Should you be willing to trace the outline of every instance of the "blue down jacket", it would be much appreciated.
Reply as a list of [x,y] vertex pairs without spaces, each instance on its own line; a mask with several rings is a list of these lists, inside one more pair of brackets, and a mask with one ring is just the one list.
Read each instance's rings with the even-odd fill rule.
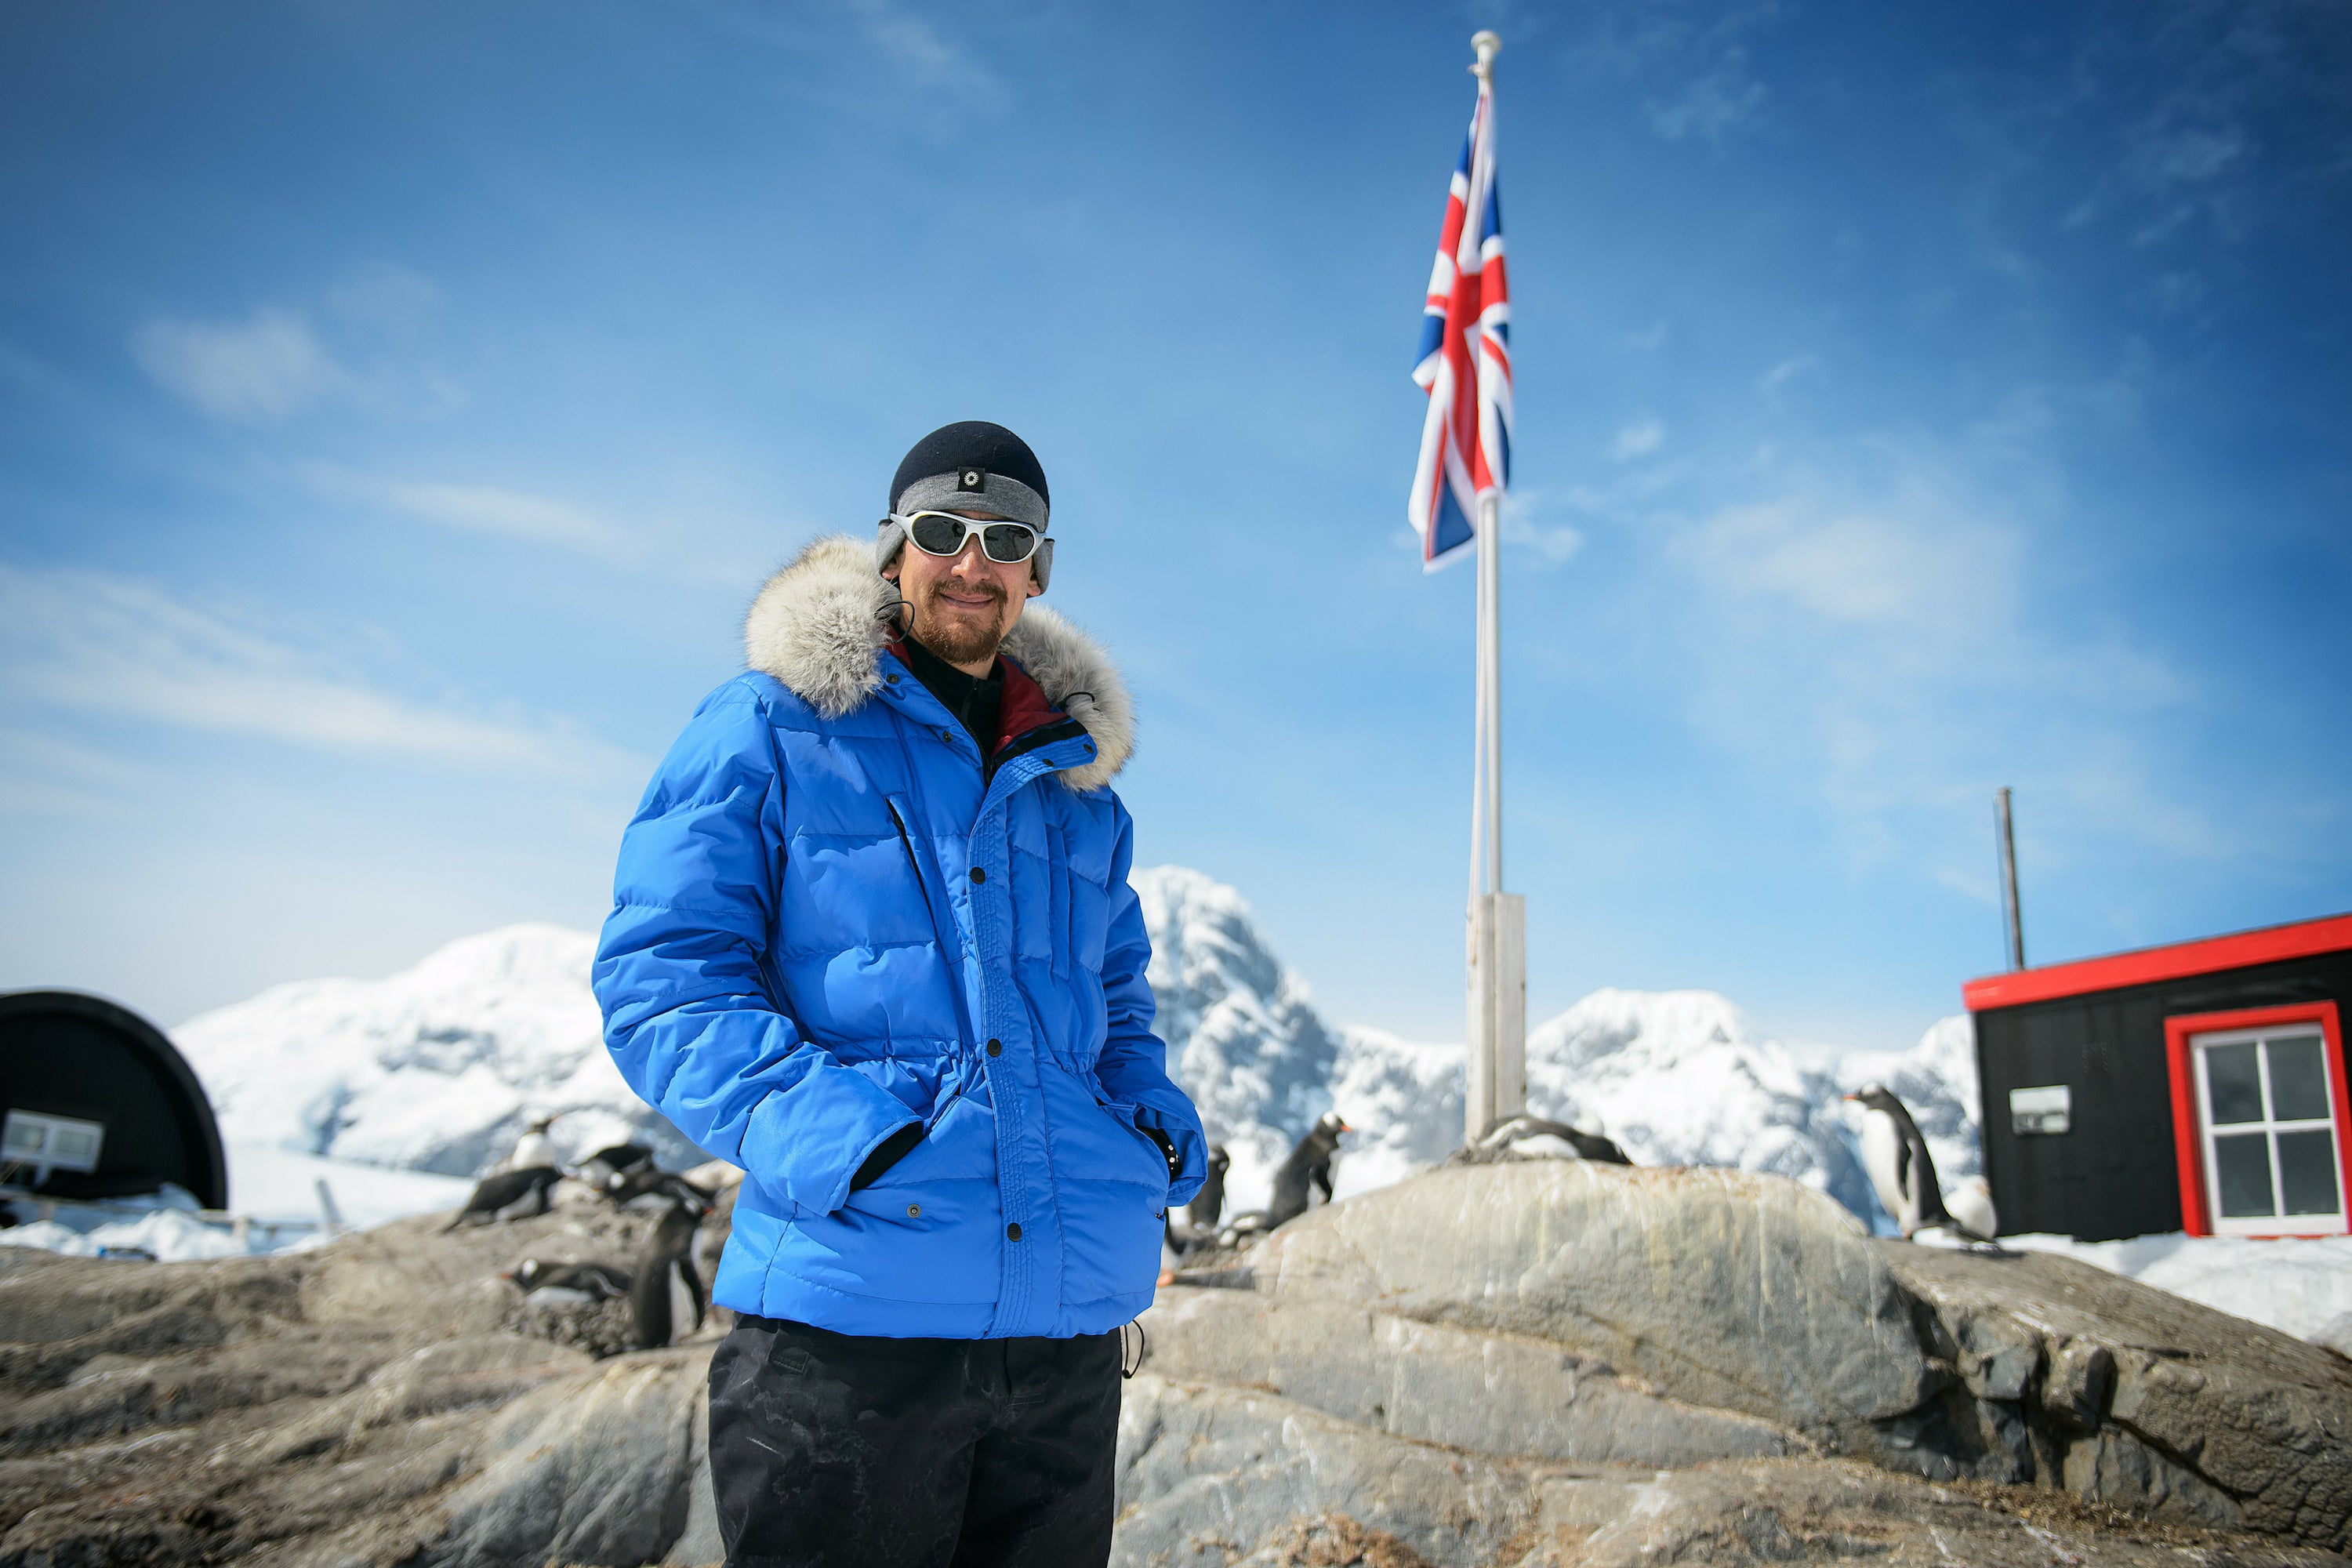
[[[1106,655],[1083,634],[1032,603],[1007,642],[1004,738],[989,770],[971,737],[883,643],[883,605],[896,594],[876,575],[870,550],[838,536],[818,541],[767,583],[746,620],[749,671],[709,695],[659,767],[625,833],[593,976],[609,1047],[627,1083],[695,1142],[747,1171],[713,1296],[734,1310],[864,1335],[968,1338],[1094,1334],[1129,1321],[1151,1301],[1168,1205],[1189,1200],[1205,1173],[1205,1143],[1194,1108],[1169,1078],[1145,975],[1150,947],[1129,878],[1132,823],[1108,784],[1132,749],[1131,705]],[[918,1121],[924,1139],[869,1187],[848,1190],[865,1157],[899,1128]],[[1177,1181],[1139,1124],[1160,1128],[1181,1156]]]

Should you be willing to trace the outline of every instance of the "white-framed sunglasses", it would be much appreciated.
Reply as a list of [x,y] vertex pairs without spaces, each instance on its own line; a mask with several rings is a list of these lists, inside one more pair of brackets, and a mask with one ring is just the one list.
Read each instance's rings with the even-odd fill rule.
[[980,535],[983,554],[992,562],[1008,564],[1027,561],[1035,553],[1041,538],[1036,531],[1021,522],[1001,520],[977,521],[945,511],[919,510],[902,517],[894,515],[893,520],[902,526],[908,540],[929,555],[950,558],[959,555],[972,534]]

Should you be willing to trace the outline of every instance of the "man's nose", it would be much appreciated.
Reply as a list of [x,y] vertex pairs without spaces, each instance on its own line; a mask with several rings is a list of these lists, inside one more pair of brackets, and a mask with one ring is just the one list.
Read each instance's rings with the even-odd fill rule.
[[981,537],[976,532],[968,538],[951,563],[951,571],[958,574],[975,579],[984,578],[987,574]]

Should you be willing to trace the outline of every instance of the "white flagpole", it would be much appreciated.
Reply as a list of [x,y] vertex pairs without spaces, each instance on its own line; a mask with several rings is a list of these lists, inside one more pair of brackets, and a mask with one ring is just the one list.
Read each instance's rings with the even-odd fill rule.
[[[1468,913],[1467,1014],[1469,1054],[1465,1088],[1465,1142],[1474,1142],[1496,1121],[1525,1110],[1525,900],[1503,890],[1499,624],[1499,492],[1491,489],[1479,500],[1476,536],[1478,581],[1476,645],[1476,757],[1474,772],[1472,895]],[[1471,68],[1491,93],[1492,63],[1501,45],[1497,35],[1483,30],[1471,40],[1477,62]]]

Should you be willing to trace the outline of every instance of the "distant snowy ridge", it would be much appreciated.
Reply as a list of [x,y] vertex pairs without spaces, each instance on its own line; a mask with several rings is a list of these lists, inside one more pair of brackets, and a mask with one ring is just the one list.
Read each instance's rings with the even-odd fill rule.
[[[1651,993],[1604,988],[1531,1031],[1528,1044],[1528,1106],[1535,1113],[1609,1134],[1641,1164],[1716,1164],[1785,1175],[1825,1192],[1867,1220],[1882,1216],[1858,1158],[1858,1114],[1840,1096],[1874,1079],[1886,1083],[1912,1110],[1947,1187],[1979,1170],[1973,1037],[1966,1016],[1938,1021],[1910,1052],[1843,1052],[1762,1038],[1733,1003],[1709,991]],[[1235,1209],[1265,1203],[1274,1165],[1321,1111],[1335,1108],[1358,1130],[1345,1140],[1336,1175],[1340,1195],[1373,1189],[1434,1164],[1463,1142],[1464,1046],[1415,1042],[1360,1025],[1329,1029],[1316,1016],[1306,983],[1275,956],[1238,891],[1193,869],[1160,866],[1133,873],[1156,951],[1150,977],[1178,1078],[1234,1158],[1227,1188]]]
[[503,1161],[531,1116],[561,1112],[551,1136],[570,1158],[630,1136],[651,1136],[678,1162],[691,1162],[692,1149],[626,1088],[603,1044],[600,1011],[588,986],[594,936],[547,924],[519,924],[451,942],[406,971],[381,980],[328,979],[278,985],[244,1003],[198,1016],[172,1032],[211,1097],[226,1140],[311,1155],[457,1176],[477,1174]]
[[[1858,1157],[1858,1114],[1841,1096],[1875,1079],[1895,1090],[1918,1121],[1945,1187],[1979,1172],[1972,1036],[1965,1016],[1939,1021],[1910,1052],[1834,1052],[1760,1037],[1739,1010],[1718,994],[1700,991],[1646,993],[1611,988],[1593,993],[1530,1033],[1528,1043],[1528,1100],[1530,1112],[1612,1137],[1637,1163],[1717,1165],[1784,1175],[1826,1193],[1868,1221],[1883,1218]],[[1337,1108],[1363,1131],[1349,1140],[1339,1183],[1342,1194],[1386,1184],[1440,1159],[1463,1142],[1463,1046],[1412,1043],[1377,1030],[1349,1027],[1334,1092]]]
[[[531,923],[460,940],[390,978],[295,983],[186,1022],[173,1035],[206,1087],[231,1142],[387,1167],[467,1177],[498,1163],[532,1115],[561,1111],[555,1140],[570,1158],[625,1136],[651,1137],[679,1165],[697,1154],[623,1083],[602,1044],[600,1014],[589,988],[593,934]],[[1841,1092],[1875,1076],[1903,1097],[1926,1131],[1946,1184],[1976,1170],[1973,1054],[1966,1018],[1945,1020],[1911,1053],[1834,1053],[1761,1038],[1735,1006],[1714,993],[1600,990],[1533,1031],[1528,1047],[1530,1109],[1614,1137],[1642,1163],[1712,1163],[1783,1173],[1829,1193],[1864,1216],[1875,1214]],[[1173,1070],[1234,1159],[1228,1187],[1235,1208],[1263,1205],[1274,1167],[1318,1114],[1336,1106],[1354,1126],[1337,1170],[1342,1194],[1389,1184],[1440,1161],[1462,1141],[1462,1046],[1412,1042],[1372,1027],[1327,1026],[1301,976],[1279,961],[1236,889],[1184,867],[1158,867],[1133,873],[1155,953],[1149,973]]]

